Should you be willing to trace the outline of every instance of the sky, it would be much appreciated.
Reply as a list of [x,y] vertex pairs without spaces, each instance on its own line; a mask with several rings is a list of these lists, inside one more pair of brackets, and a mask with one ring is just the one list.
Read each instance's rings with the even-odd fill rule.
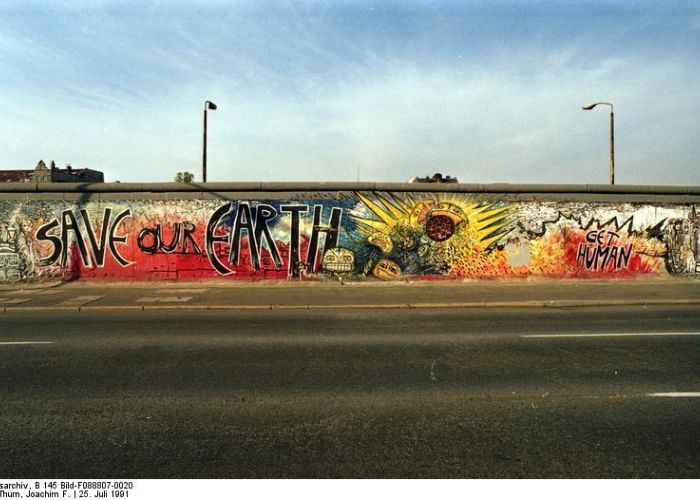
[[468,183],[608,183],[609,168],[609,107],[581,110],[583,104],[602,101],[614,103],[616,183],[621,184],[700,185],[700,3],[684,1],[377,1],[65,1],[5,0],[0,3],[0,169],[32,169],[40,159],[103,171],[108,182],[169,182],[181,171],[190,171],[201,181],[203,111],[205,99],[219,106],[208,114],[208,181],[352,181],[399,182],[438,171]]

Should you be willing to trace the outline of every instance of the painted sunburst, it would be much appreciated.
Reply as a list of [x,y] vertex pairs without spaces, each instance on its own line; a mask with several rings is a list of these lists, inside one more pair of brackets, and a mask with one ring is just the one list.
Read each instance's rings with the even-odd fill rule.
[[366,236],[366,242],[379,248],[387,255],[395,250],[418,254],[423,262],[436,268],[444,268],[447,274],[457,276],[470,276],[479,272],[502,272],[507,264],[500,251],[493,248],[509,231],[508,206],[473,201],[457,194],[438,193],[434,194],[407,195],[401,198],[392,194],[378,194],[366,195],[357,193],[362,204],[351,217],[357,224],[358,230]]
[[438,193],[431,197],[423,196],[419,200],[408,194],[402,199],[392,194],[384,195],[376,194],[369,196],[358,193],[359,198],[370,213],[370,217],[357,215],[351,217],[358,223],[358,229],[369,238],[378,233],[389,235],[398,226],[424,231],[435,241],[445,241],[457,233],[455,229],[460,226],[465,229],[474,245],[484,251],[508,233],[508,207],[489,203],[482,203],[466,200],[458,195]]

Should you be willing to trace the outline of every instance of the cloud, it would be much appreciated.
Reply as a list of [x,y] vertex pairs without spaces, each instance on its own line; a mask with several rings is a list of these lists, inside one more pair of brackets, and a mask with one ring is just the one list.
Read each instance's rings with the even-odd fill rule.
[[448,13],[419,4],[370,10],[371,4],[297,3],[244,3],[231,7],[221,2],[146,4],[104,2],[86,9],[57,6],[52,14],[0,18],[0,144],[6,168],[32,167],[39,158],[105,170],[108,179],[127,181],[169,181],[179,171],[188,170],[200,177],[203,102],[210,98],[220,107],[209,115],[209,180],[355,180],[359,169],[362,180],[399,181],[439,170],[468,182],[607,182],[607,117],[602,109],[584,113],[579,106],[600,99],[616,103],[618,179],[626,183],[700,183],[700,172],[696,169],[699,100],[697,58],[675,23],[688,24],[687,18],[666,17],[661,24],[645,10],[594,9],[595,22],[582,28],[576,8],[522,9],[515,2],[505,2],[507,10],[449,3]]
[[[676,137],[692,137],[694,126],[685,130],[678,120],[692,115],[697,102],[685,61],[668,61],[644,69],[637,61],[611,58],[588,70],[546,71],[519,76],[514,64],[491,70],[443,67],[426,73],[397,61],[387,73],[347,83],[340,92],[320,91],[308,99],[289,103],[271,100],[261,107],[259,102],[233,104],[240,114],[222,133],[238,141],[245,137],[245,151],[238,150],[241,163],[264,166],[263,172],[276,178],[354,180],[357,166],[365,179],[396,181],[437,170],[474,182],[606,182],[607,116],[604,111],[582,112],[579,106],[591,100],[612,100],[617,105],[618,161],[626,183],[643,183],[657,170],[654,164],[666,146],[658,140],[660,131],[647,122],[674,124]],[[699,176],[689,162],[667,150],[666,156],[679,162],[676,175],[667,173],[655,181],[682,183]],[[632,152],[637,165],[624,165]],[[657,96],[652,111],[647,100],[650,95]],[[600,165],[600,175],[592,173],[591,165]],[[268,157],[267,150],[278,152],[277,158]],[[650,157],[644,161],[644,149]]]

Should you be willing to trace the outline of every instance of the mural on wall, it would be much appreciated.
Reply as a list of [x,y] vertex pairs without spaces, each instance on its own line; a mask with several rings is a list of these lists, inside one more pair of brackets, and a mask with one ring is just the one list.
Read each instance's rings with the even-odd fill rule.
[[324,193],[316,197],[287,200],[185,201],[128,201],[67,203],[62,201],[0,202],[0,282],[54,280],[233,279],[366,279],[370,280],[499,278],[536,276],[581,278],[700,273],[700,218],[694,205],[560,202],[511,202],[467,194],[366,192],[362,193]]

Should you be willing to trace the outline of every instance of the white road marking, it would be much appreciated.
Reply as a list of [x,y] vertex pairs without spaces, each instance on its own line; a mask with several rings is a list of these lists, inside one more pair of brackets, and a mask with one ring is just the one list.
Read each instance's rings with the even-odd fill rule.
[[700,392],[668,392],[666,393],[648,393],[647,396],[652,397],[660,397],[677,398],[682,397],[680,398],[687,397],[700,397]]
[[188,293],[192,294],[201,293],[205,291],[205,289],[171,289],[173,290],[165,289],[160,289],[162,290],[157,290],[156,293],[161,294],[167,294],[184,293]]
[[19,341],[15,342],[0,342],[0,345],[24,345],[43,344],[52,344],[55,342],[34,341]]
[[192,296],[177,297],[173,297],[167,296],[169,297],[145,297],[137,299],[136,302],[143,303],[179,303],[186,302],[192,299]]
[[105,296],[85,295],[87,296],[79,296],[70,298],[59,304],[59,305],[64,306],[81,306],[100,299]]
[[646,337],[669,336],[700,336],[700,332],[649,332],[647,333],[601,333],[579,334],[544,334],[522,335],[519,337],[524,338],[583,338],[606,337]]
[[0,303],[5,304],[21,304],[27,302],[31,300],[31,298],[7,298],[3,299],[0,299]]

